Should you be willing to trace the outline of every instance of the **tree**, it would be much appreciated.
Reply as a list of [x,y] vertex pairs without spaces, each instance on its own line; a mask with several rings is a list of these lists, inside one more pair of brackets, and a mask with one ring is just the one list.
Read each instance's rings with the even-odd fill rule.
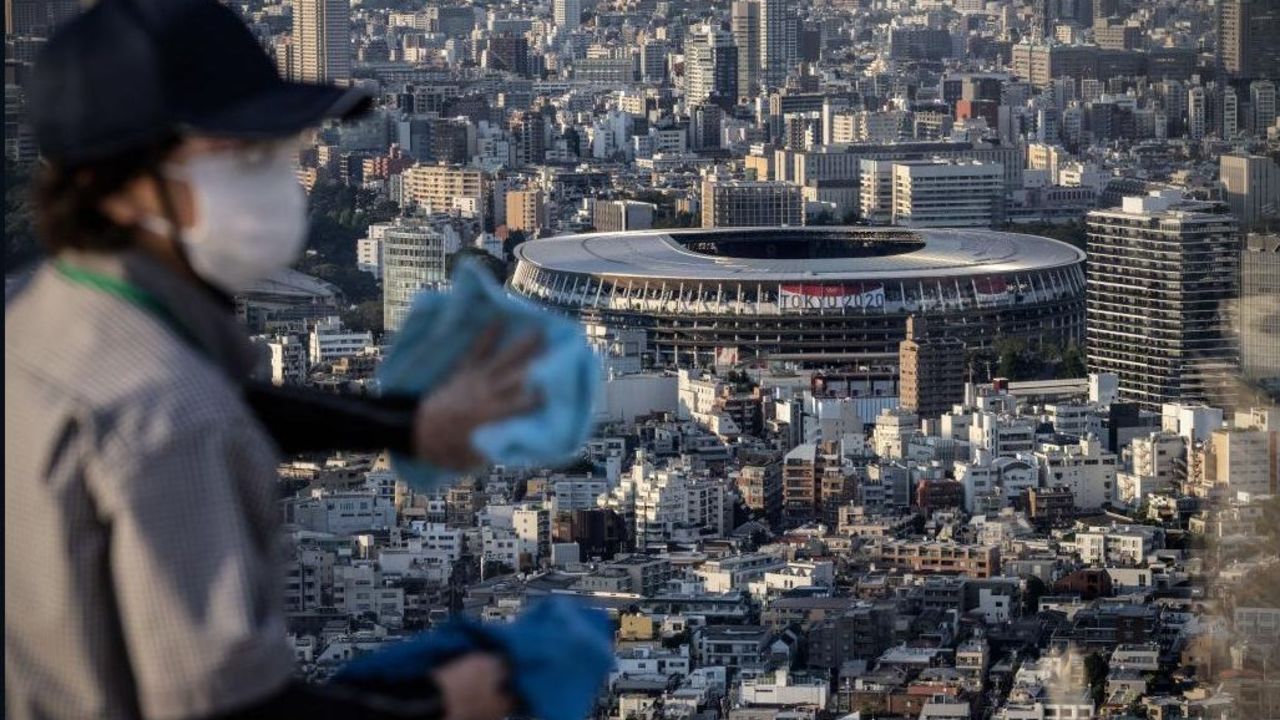
[[526,234],[523,230],[511,230],[503,243],[503,251],[504,257],[511,257],[516,247],[526,242],[528,238]]
[[341,318],[344,326],[355,332],[370,331],[376,336],[381,335],[384,329],[384,319],[382,302],[375,300],[368,300],[353,306],[342,313]]
[[506,281],[507,266],[504,262],[485,251],[474,247],[464,247],[446,258],[446,272],[451,277],[459,265],[465,261],[469,260],[478,262],[488,270],[498,282],[502,283]]
[[1084,355],[1077,343],[1072,342],[1061,354],[1056,373],[1056,377],[1062,379],[1087,377],[1087,370]]
[[1107,661],[1098,653],[1090,653],[1084,660],[1086,680],[1090,688],[1091,696],[1095,705],[1100,705],[1104,699],[1108,670]]
[[1025,342],[1017,339],[1011,339],[998,342],[995,347],[998,358],[996,374],[1000,377],[1016,380],[1021,379],[1022,363],[1021,356],[1025,349]]
[[1065,242],[1083,250],[1087,247],[1087,227],[1082,220],[1068,223],[1048,223],[1010,224],[1003,226],[1001,230],[1020,234],[1037,235],[1047,237]]
[[825,226],[836,225],[836,219],[833,213],[829,210],[823,210],[812,218],[807,224],[811,226]]

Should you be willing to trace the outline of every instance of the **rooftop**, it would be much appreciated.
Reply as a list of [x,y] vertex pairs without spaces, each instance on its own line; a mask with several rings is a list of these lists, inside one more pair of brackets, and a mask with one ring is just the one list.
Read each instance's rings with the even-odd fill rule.
[[942,229],[818,228],[741,228],[593,233],[552,237],[523,243],[515,251],[521,262],[553,271],[624,277],[700,280],[758,281],[845,279],[891,279],[926,276],[935,277],[968,276],[980,273],[1010,273],[1078,265],[1086,259],[1083,252],[1063,242],[1037,236],[982,230]]

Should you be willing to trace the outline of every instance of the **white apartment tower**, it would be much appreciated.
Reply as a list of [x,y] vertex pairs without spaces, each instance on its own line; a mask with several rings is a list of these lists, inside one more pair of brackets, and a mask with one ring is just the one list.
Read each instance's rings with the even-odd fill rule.
[[737,49],[730,34],[710,26],[698,26],[692,30],[686,44],[685,94],[687,102],[691,104],[703,103],[712,96],[722,96],[736,101],[738,76],[737,67]]
[[401,221],[387,226],[382,232],[383,242],[383,305],[384,325],[387,332],[395,332],[402,326],[417,294],[423,290],[438,287],[447,281],[446,259],[451,250],[449,239],[441,232],[423,223]]
[[1202,205],[1181,202],[1181,193],[1167,191],[1123,199],[1122,208],[1092,211],[1088,216],[1088,277],[1086,289],[1086,328],[1089,372],[1116,374],[1121,398],[1156,412],[1164,403],[1201,401],[1221,407],[1233,405],[1230,388],[1238,369],[1238,348],[1228,320],[1228,303],[1236,296],[1239,285],[1240,245],[1236,221],[1232,216],[1207,212]]

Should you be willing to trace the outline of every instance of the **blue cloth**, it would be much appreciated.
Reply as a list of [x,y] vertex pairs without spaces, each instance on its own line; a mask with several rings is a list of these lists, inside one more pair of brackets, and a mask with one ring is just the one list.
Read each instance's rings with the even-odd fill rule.
[[[589,437],[601,370],[578,324],[507,293],[478,262],[466,261],[456,269],[451,292],[425,292],[417,300],[399,333],[396,343],[378,371],[382,391],[420,395],[448,377],[456,363],[495,319],[504,322],[503,346],[535,330],[543,337],[543,350],[531,363],[527,381],[529,388],[540,395],[543,402],[539,410],[478,428],[472,438],[474,448],[492,463],[521,466],[555,465],[571,460]],[[393,464],[400,477],[417,490],[433,490],[456,476],[450,471],[409,457],[393,456]]]
[[604,611],[587,607],[579,601],[563,597],[553,597],[539,602],[511,623],[481,623],[466,619],[454,619],[441,628],[352,661],[337,674],[333,681],[357,683],[368,680],[410,682],[425,675],[429,670],[474,649],[495,649],[504,654],[509,662],[512,688],[523,711],[543,720],[582,720],[589,711],[614,665],[612,622]]

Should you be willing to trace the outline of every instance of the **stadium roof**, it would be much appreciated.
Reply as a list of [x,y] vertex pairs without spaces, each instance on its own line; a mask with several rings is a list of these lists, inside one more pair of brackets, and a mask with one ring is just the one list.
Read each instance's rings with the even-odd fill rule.
[[[979,229],[933,229],[834,227],[799,228],[738,228],[591,233],[553,237],[526,242],[515,248],[518,259],[549,271],[654,279],[748,281],[873,279],[966,276],[1034,271],[1081,264],[1086,254],[1068,244],[1044,237]],[[802,247],[806,244],[822,244],[825,249],[817,257],[746,257],[729,249],[716,250],[718,242],[741,249],[757,244]],[[849,244],[851,256],[841,256],[840,243]],[[878,249],[871,253],[857,247]],[[693,247],[712,252],[696,252]]]

